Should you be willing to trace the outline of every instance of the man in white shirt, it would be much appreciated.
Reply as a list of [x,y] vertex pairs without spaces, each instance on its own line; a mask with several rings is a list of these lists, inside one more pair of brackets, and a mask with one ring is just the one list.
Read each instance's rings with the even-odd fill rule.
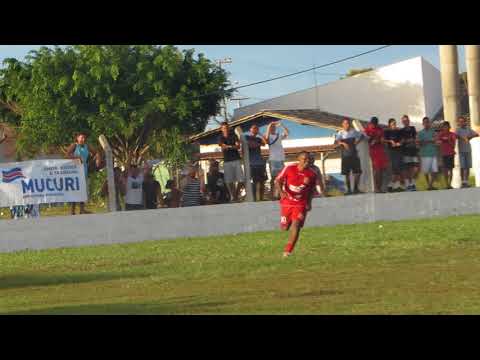
[[145,208],[144,204],[143,191],[144,173],[135,165],[131,165],[126,180],[125,210],[129,211],[132,210],[141,210]]
[[[282,144],[282,140],[287,138],[289,134],[288,129],[279,121],[277,122],[271,122],[268,126],[264,138],[269,147],[269,156],[270,182],[271,194],[272,200],[278,199],[279,194],[276,194],[274,183],[276,176],[280,173],[284,166],[285,156],[284,149]],[[281,133],[277,130],[277,126],[281,126],[283,128],[283,132]]]
[[[347,188],[345,195],[357,194],[361,193],[358,188],[360,176],[362,172],[361,165],[356,146],[365,136],[353,128],[349,119],[345,118],[342,122],[342,130],[337,132],[335,139],[335,144],[340,147],[341,153],[341,161],[342,173],[345,177],[346,188]],[[354,183],[352,188],[350,179],[351,173],[353,173],[354,179]]]

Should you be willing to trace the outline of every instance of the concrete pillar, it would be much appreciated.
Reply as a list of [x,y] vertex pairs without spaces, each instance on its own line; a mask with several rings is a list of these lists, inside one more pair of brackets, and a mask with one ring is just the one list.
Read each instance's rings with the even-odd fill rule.
[[[369,150],[368,141],[363,140],[356,145],[357,149],[358,155],[360,159],[362,174],[359,181],[359,191],[370,193],[374,192],[374,187],[373,170]],[[363,133],[364,129],[361,123],[357,120],[353,120],[352,123],[353,127],[358,131]],[[353,179],[351,179],[351,184],[353,184]]]
[[108,207],[110,212],[114,212],[117,211],[116,197],[116,193],[114,177],[114,171],[113,156],[111,148],[104,134],[99,136],[99,141],[104,151],[105,155],[105,160],[107,172],[108,196]]
[[[457,119],[459,115],[459,76],[457,45],[439,45],[440,64],[442,89],[443,105],[444,119],[450,122],[452,128],[456,130],[457,124]],[[452,187],[457,188],[461,188],[461,183],[460,168],[458,152],[458,142],[456,146],[455,167],[453,171]]]
[[241,142],[242,153],[243,163],[244,167],[245,179],[244,183],[246,192],[246,202],[253,202],[254,200],[251,182],[250,164],[249,155],[249,150],[248,143],[246,137],[242,132],[241,126],[235,127],[235,132]]
[[[472,129],[478,133],[480,133],[480,45],[466,45],[465,50],[467,74],[470,116],[471,125]],[[475,177],[476,186],[480,188],[480,138],[475,138],[470,141],[472,149],[472,164]]]

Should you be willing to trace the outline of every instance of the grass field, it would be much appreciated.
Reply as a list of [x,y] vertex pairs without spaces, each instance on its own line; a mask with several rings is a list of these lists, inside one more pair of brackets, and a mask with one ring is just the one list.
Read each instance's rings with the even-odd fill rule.
[[480,216],[464,216],[451,218],[341,226],[305,229],[293,257],[284,260],[281,255],[286,239],[286,233],[266,232],[234,236],[154,241],[142,243],[0,254],[0,313],[5,314],[476,314],[480,313],[480,238],[477,233]]

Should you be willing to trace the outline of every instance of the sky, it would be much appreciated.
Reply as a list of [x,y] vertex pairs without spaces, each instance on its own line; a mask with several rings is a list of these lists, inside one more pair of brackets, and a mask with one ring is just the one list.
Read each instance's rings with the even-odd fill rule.
[[[189,49],[194,48],[198,52],[213,60],[229,57],[233,62],[222,66],[228,71],[230,80],[235,87],[306,69],[376,48],[382,45],[179,45],[179,49]],[[250,99],[241,101],[242,106],[251,104],[275,97],[337,80],[351,68],[379,67],[415,57],[421,56],[439,69],[439,62],[438,45],[394,45],[377,52],[311,72],[239,90],[235,97],[246,97]],[[29,51],[40,47],[40,45],[0,45],[0,63],[5,58],[11,57],[22,59]],[[460,72],[465,70],[464,46],[458,46]],[[238,101],[230,101],[228,105],[229,113],[233,113],[233,109],[238,106]]]

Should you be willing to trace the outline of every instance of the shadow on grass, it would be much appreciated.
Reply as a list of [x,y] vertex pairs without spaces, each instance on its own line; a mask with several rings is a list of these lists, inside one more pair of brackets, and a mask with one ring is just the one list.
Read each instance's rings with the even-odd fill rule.
[[60,285],[80,283],[85,283],[97,281],[105,281],[121,279],[139,278],[144,276],[141,274],[130,274],[105,272],[107,273],[83,274],[80,273],[76,274],[53,274],[47,275],[31,274],[27,274],[4,276],[0,276],[0,290],[28,287]]
[[171,315],[175,314],[179,315],[186,314],[211,314],[222,312],[220,307],[231,304],[226,302],[209,302],[185,304],[178,304],[171,301],[165,304],[153,303],[130,303],[92,304],[64,306],[53,307],[35,310],[9,312],[0,314],[7,315]]

